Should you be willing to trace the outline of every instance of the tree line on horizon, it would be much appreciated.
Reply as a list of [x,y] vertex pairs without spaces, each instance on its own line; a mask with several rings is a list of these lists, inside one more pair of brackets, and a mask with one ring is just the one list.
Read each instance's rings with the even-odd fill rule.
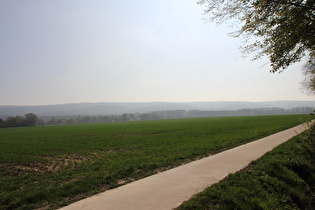
[[139,113],[116,115],[92,116],[58,116],[44,117],[38,118],[36,114],[30,113],[25,115],[25,117],[17,116],[14,117],[10,116],[6,120],[0,119],[0,128],[15,127],[47,125],[55,125],[78,124],[100,123],[123,122],[155,120],[186,118],[213,117],[226,116],[247,116],[270,115],[277,115],[300,114],[307,114],[312,113],[314,108],[308,107],[300,107],[289,109],[284,109],[274,107],[276,108],[264,108],[248,109],[232,110],[214,111],[192,110],[172,110],[158,111],[146,113]]
[[158,111],[146,113],[139,113],[116,115],[92,116],[56,116],[45,119],[45,125],[51,125],[74,124],[100,123],[123,122],[139,121],[154,120],[173,119],[182,118],[192,118],[207,117],[230,116],[245,116],[268,115],[276,115],[299,114],[307,114],[312,113],[314,108],[308,107],[298,107],[293,109],[271,108],[245,109],[238,110],[216,111],[189,110],[172,110]]
[[32,113],[29,113],[24,116],[25,117],[17,116],[13,117],[13,116],[8,117],[6,120],[4,120],[0,118],[0,128],[15,127],[33,126],[41,125],[45,124],[43,120],[38,118],[36,114]]

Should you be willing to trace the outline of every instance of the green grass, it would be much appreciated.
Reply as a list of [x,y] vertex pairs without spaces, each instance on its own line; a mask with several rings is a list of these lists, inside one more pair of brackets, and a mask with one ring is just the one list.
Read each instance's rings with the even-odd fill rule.
[[94,194],[132,181],[175,166],[239,145],[293,126],[301,123],[307,116],[303,115],[290,115],[286,116],[229,117],[151,121],[120,123],[77,125],[10,128],[0,129],[0,208],[8,209],[56,208]]
[[234,174],[230,174],[226,179],[210,187],[190,200],[184,203],[178,210],[207,209],[224,209],[247,210],[255,209],[259,210],[280,209],[314,209],[315,205],[315,135],[315,127],[313,127],[312,137],[304,138],[305,134],[302,134],[279,146],[256,161],[252,162],[250,166],[243,170]]

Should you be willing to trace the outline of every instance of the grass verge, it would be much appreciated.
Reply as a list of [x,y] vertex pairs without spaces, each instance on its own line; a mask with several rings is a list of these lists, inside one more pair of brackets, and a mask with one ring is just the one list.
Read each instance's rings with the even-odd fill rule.
[[244,210],[249,209],[314,209],[315,205],[315,125],[310,130],[298,136],[279,146],[259,159],[251,163],[248,167],[241,171],[234,174],[230,174],[226,179],[208,188],[180,206],[177,210],[208,209],[240,209]]

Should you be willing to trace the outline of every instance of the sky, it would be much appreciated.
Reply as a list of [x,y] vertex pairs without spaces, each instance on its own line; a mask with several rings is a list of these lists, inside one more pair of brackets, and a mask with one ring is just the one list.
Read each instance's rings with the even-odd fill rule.
[[270,63],[266,57],[254,62],[250,59],[254,56],[243,57],[240,47],[244,44],[242,38],[232,38],[227,34],[236,30],[226,25],[219,25],[205,20],[202,7],[193,0],[121,0],[117,1],[101,0],[27,0],[0,0],[0,105],[41,105],[88,102],[181,102],[204,101],[262,101],[285,100],[314,100],[315,96],[310,96],[301,91],[301,83],[303,76],[301,68],[304,64],[296,64],[283,73],[270,73]]

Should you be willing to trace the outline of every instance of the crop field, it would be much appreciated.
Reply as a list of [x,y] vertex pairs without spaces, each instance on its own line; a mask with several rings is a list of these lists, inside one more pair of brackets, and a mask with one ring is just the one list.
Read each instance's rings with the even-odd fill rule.
[[305,115],[280,115],[278,116],[225,117],[209,118],[185,119],[115,123],[52,126],[11,128],[0,129],[0,209],[54,209],[99,192],[104,191],[173,167],[240,145],[299,124],[309,116]]

